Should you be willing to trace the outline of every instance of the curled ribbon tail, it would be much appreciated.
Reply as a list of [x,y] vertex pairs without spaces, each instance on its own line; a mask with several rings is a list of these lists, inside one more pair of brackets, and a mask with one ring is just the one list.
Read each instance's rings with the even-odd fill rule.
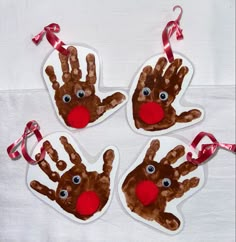
[[220,147],[226,149],[235,153],[236,151],[236,146],[235,144],[231,144],[219,143],[215,137],[212,134],[204,132],[200,132],[194,139],[190,146],[194,149],[195,149],[202,139],[206,136],[214,143],[208,144],[202,144],[201,149],[198,153],[198,157],[197,158],[193,158],[191,152],[188,152],[186,157],[187,161],[191,162],[198,165],[206,161],[213,156]]
[[39,130],[39,126],[37,122],[33,120],[33,121],[28,122],[25,128],[23,135],[17,140],[7,148],[7,152],[10,158],[12,159],[16,159],[20,158],[20,153],[17,151],[13,152],[13,150],[15,150],[21,143],[21,150],[22,154],[26,161],[30,164],[36,164],[43,159],[44,159],[45,155],[45,151],[42,147],[41,149],[41,153],[40,158],[36,161],[30,157],[27,151],[26,142],[27,138],[33,134],[35,134],[36,138],[37,138],[38,142],[43,138]]
[[32,38],[32,40],[36,45],[40,43],[45,33],[45,30],[42,30],[39,34]]

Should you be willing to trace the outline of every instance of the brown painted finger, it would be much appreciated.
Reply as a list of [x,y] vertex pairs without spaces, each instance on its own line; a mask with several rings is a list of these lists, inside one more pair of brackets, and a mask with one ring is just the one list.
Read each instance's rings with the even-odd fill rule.
[[164,79],[168,79],[169,80],[176,74],[178,69],[182,64],[182,59],[175,59],[169,66],[165,72],[164,77]]
[[179,70],[177,74],[177,79],[178,77],[177,82],[181,87],[184,78],[185,76],[189,71],[188,67],[184,66],[182,66]]
[[60,140],[63,145],[65,150],[68,154],[70,158],[70,160],[73,164],[77,164],[81,163],[82,160],[81,159],[80,155],[74,150],[73,146],[69,143],[68,142],[67,138],[65,136],[61,136],[60,139]]
[[91,84],[95,84],[96,82],[96,71],[95,56],[92,54],[88,54],[86,57],[87,66],[87,70],[86,81],[90,83]]
[[164,57],[160,57],[162,58],[159,58],[155,66],[154,71],[154,76],[158,77],[161,76],[162,76],[165,66],[166,68],[167,63],[167,59]]
[[180,225],[181,222],[180,221],[176,216],[171,213],[163,212],[159,212],[156,217],[155,219],[159,224],[163,226],[169,230],[174,231],[178,229]]
[[54,200],[55,200],[55,191],[51,189],[50,189],[46,186],[35,180],[34,180],[32,181],[31,181],[30,185],[32,189],[33,189],[39,193],[48,197],[49,199]]
[[179,173],[180,176],[184,176],[195,170],[198,166],[190,162],[187,161],[179,165],[176,169]]
[[144,67],[140,75],[137,85],[137,89],[141,90],[144,86],[145,88],[145,83],[147,79],[147,77],[151,75],[152,73],[152,68],[151,66],[147,66],[145,67]]
[[103,155],[104,164],[103,167],[103,173],[105,173],[108,177],[112,169],[112,164],[115,157],[115,154],[113,150],[111,149],[107,150]]
[[157,151],[158,151],[160,147],[160,143],[158,139],[154,140],[153,139],[147,151],[146,152],[145,159],[149,160],[153,160],[155,156]]
[[201,115],[201,111],[197,110],[198,109],[195,109],[191,110],[184,112],[177,116],[176,117],[176,122],[183,123],[191,122],[191,121],[200,117]]
[[54,149],[49,141],[45,141],[43,144],[43,147],[46,151],[49,156],[50,156],[51,160],[55,162],[58,169],[61,171],[65,169],[67,165],[66,164],[64,161],[60,160],[59,159],[57,151]]
[[68,56],[64,55],[60,53],[59,54],[59,58],[61,63],[62,75],[62,79],[64,82],[68,82],[71,78],[71,73],[70,75],[68,60]]
[[195,187],[198,186],[200,179],[196,177],[194,177],[190,179],[186,179],[181,183],[180,184],[179,189],[176,194],[176,198],[182,197],[186,192],[190,190],[190,189]]
[[53,66],[47,66],[45,70],[45,71],[49,78],[52,83],[52,86],[54,90],[57,90],[60,86],[58,82],[57,83],[57,78],[55,74]]
[[177,146],[173,149],[167,153],[167,155],[163,158],[161,159],[160,163],[165,164],[172,164],[174,163],[181,157],[185,154],[185,150],[184,146],[180,145]]
[[82,76],[82,73],[80,67],[78,58],[77,49],[75,47],[71,46],[70,47],[69,45],[68,50],[70,53],[70,59],[69,57],[71,68],[71,75],[73,79],[73,80],[77,81],[75,80],[80,80]]
[[52,171],[50,166],[48,162],[44,159],[40,161],[39,161],[41,154],[39,153],[38,155],[37,153],[35,157],[38,162],[39,160],[38,164],[41,169],[50,179],[51,180],[54,182],[58,182],[60,179],[60,175],[56,172]]

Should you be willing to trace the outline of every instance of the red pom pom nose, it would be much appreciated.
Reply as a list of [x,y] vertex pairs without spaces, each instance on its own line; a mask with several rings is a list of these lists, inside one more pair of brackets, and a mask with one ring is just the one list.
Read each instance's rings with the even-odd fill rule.
[[83,128],[87,126],[90,120],[90,114],[87,108],[83,106],[78,106],[74,108],[70,111],[70,112],[67,117],[67,122],[69,125],[70,126],[74,128]]
[[76,211],[81,215],[87,216],[92,215],[98,210],[100,204],[100,200],[96,192],[92,191],[87,191],[85,192],[84,192],[78,197],[76,205]]
[[164,117],[164,112],[162,108],[158,103],[154,102],[146,102],[148,103],[144,103],[140,106],[139,115],[140,119],[144,122],[148,124],[153,124],[157,123],[163,119]]
[[158,195],[159,191],[159,190],[156,184],[151,181],[147,180],[145,181],[141,181],[141,182],[137,184],[135,192],[136,192],[136,195],[139,200],[144,206],[148,206],[149,205],[155,201]]

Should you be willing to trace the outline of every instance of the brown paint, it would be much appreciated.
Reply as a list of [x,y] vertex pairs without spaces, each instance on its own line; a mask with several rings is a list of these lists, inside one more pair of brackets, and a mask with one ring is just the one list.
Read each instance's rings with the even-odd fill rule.
[[[199,110],[195,109],[190,110],[177,115],[176,111],[172,105],[176,97],[181,89],[182,83],[186,74],[188,73],[188,69],[185,65],[181,67],[182,63],[182,59],[175,59],[173,63],[170,64],[165,72],[163,71],[167,64],[167,61],[165,57],[158,58],[158,60],[156,65],[154,69],[150,66],[144,67],[137,84],[136,88],[132,97],[133,111],[133,117],[135,125],[137,129],[141,128],[147,131],[156,131],[166,129],[171,127],[177,122],[184,123],[189,122],[200,117],[201,113]],[[153,124],[148,124],[144,122],[140,119],[139,114],[140,106],[148,102],[155,102],[159,104],[162,108],[164,112],[164,118],[157,123]],[[159,94],[163,91],[168,92],[168,99],[164,101],[159,98]],[[151,94],[148,96],[143,95],[142,90],[145,86],[151,89]]]
[[[86,216],[80,215],[76,210],[76,203],[78,198],[83,192],[88,191],[92,191],[96,192],[100,200],[100,204],[97,212],[102,210],[106,204],[109,198],[110,194],[110,173],[112,169],[112,165],[114,158],[114,151],[110,149],[105,152],[103,156],[104,163],[103,166],[103,170],[100,174],[96,171],[92,171],[88,172],[85,166],[82,162],[81,158],[78,153],[76,153],[72,145],[68,143],[67,138],[63,136],[59,138],[70,158],[74,156],[72,156],[72,152],[74,153],[77,160],[76,163],[73,159],[74,166],[63,174],[58,180],[56,191],[51,190],[51,189],[35,180],[30,183],[30,185],[33,189],[39,193],[48,197],[53,200],[64,210],[80,219],[85,220],[89,218],[94,215]],[[68,193],[68,197],[65,199],[61,198],[60,195],[61,190],[66,190]],[[79,175],[81,179],[80,184],[74,184],[72,178]],[[52,170],[41,169],[48,175]],[[39,162],[40,168],[41,166]]]
[[[95,121],[103,115],[107,111],[114,108],[125,100],[125,96],[121,93],[117,92],[107,97],[102,100],[96,95],[95,85],[96,81],[96,71],[95,56],[92,54],[88,54],[86,58],[87,64],[87,75],[85,81],[81,81],[82,74],[80,69],[79,62],[77,54],[77,49],[71,45],[68,49],[70,53],[70,57],[63,56],[62,54],[59,54],[63,75],[62,76],[64,83],[61,87],[57,80],[57,78],[55,74],[52,66],[47,66],[46,70],[45,70],[52,84],[53,89],[55,90],[55,94],[54,98],[59,112],[65,123],[69,126],[67,119],[68,115],[72,109],[78,106],[83,106],[89,111],[90,117],[89,124]],[[68,93],[71,97],[71,101],[68,103],[63,102],[63,96]],[[84,91],[84,97],[79,98],[76,94],[80,90]],[[71,67],[71,71],[69,71],[69,66],[68,62],[70,62]]]
[[[180,225],[180,220],[173,214],[165,211],[167,203],[176,198],[178,198],[184,195],[184,193],[195,187],[199,184],[199,178],[195,177],[189,179],[185,179],[182,183],[178,181],[180,176],[184,176],[196,169],[198,166],[189,162],[185,162],[175,168],[170,165],[174,163],[185,154],[184,146],[180,145],[177,146],[158,162],[154,160],[155,155],[160,146],[159,140],[153,140],[150,145],[147,151],[142,163],[129,173],[123,182],[122,187],[126,200],[127,205],[131,211],[137,214],[143,218],[150,221],[155,221],[165,228],[173,231],[178,229]],[[159,192],[155,201],[148,205],[144,206],[137,197],[135,191],[136,185],[145,180],[152,181],[158,188]],[[146,170],[147,165],[152,165],[156,168],[154,174],[149,174]],[[163,182],[164,177],[170,179],[171,183],[170,187],[164,187]]]

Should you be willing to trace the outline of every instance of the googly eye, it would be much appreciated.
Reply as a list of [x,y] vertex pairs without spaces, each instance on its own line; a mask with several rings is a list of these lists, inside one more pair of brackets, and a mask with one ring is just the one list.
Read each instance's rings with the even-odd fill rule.
[[66,199],[68,196],[68,191],[66,190],[61,190],[59,194],[59,195],[61,199]]
[[78,90],[76,94],[78,98],[82,98],[86,95],[85,94],[84,90]]
[[63,99],[64,104],[65,103],[69,103],[71,100],[71,96],[69,94],[65,94],[62,99]]
[[171,180],[168,178],[164,178],[162,181],[162,185],[165,187],[170,187],[171,183]]
[[162,91],[161,93],[160,91],[159,98],[163,101],[164,101],[168,99],[168,93],[164,91]]
[[75,184],[79,184],[81,181],[81,177],[78,175],[74,176],[73,175],[72,182]]
[[145,86],[142,90],[142,94],[145,96],[149,96],[151,92],[150,88],[146,87]]
[[148,165],[146,168],[146,172],[149,174],[153,174],[155,171],[155,167],[152,165]]

